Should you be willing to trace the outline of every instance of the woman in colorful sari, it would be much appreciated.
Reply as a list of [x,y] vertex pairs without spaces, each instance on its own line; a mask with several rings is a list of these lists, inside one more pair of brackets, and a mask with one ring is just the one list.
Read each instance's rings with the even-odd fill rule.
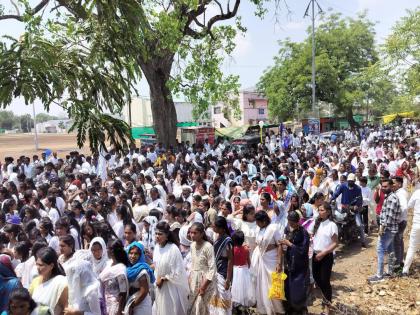
[[213,295],[216,278],[216,270],[213,246],[208,242],[203,223],[196,222],[191,225],[189,232],[192,240],[191,249],[191,272],[189,281],[191,292],[189,300],[189,308],[187,314],[192,315],[209,315],[209,301]]
[[108,255],[111,259],[108,264],[100,274],[99,279],[101,283],[105,298],[107,315],[121,315],[124,308],[128,290],[128,284],[126,272],[126,266],[129,264],[127,255],[124,250],[123,243],[117,239],[109,242],[107,247]]
[[269,289],[271,286],[271,273],[275,271],[280,272],[282,269],[282,262],[281,247],[278,245],[283,236],[283,229],[280,229],[278,224],[272,224],[268,215],[265,211],[258,211],[255,216],[256,222],[258,226],[256,240],[256,247],[253,253],[251,263],[251,274],[255,277],[257,308],[257,313],[272,315],[279,313],[284,313],[283,305],[281,300],[270,299],[268,296]]
[[14,273],[10,258],[9,256],[5,255],[0,255],[0,297],[1,295],[0,302],[0,313],[8,309],[9,298],[12,291],[17,288],[21,287],[19,280]]
[[232,305],[231,286],[233,274],[233,245],[226,219],[220,216],[216,218],[213,228],[217,236],[217,238],[214,244],[214,250],[217,269],[217,282],[214,294],[210,302],[209,310],[212,315],[225,315],[232,314]]
[[129,296],[124,310],[124,314],[141,315],[152,315],[152,300],[150,295],[150,291],[155,281],[155,277],[153,271],[146,262],[144,246],[138,242],[133,242],[126,249],[130,265],[127,269],[127,276],[129,283]]
[[299,214],[294,211],[290,211],[288,217],[288,225],[285,230],[285,239],[281,240],[280,243],[282,245],[285,259],[285,273],[287,274],[287,278],[285,281],[285,290],[287,302],[288,313],[293,314],[307,314],[306,301],[308,295],[309,281],[309,259],[308,254],[310,238],[308,233],[299,223]]
[[153,262],[155,267],[156,285],[156,299],[154,305],[154,314],[157,315],[175,314],[180,315],[186,315],[188,307],[188,296],[189,292],[188,281],[183,259],[180,251],[176,244],[168,223],[164,222],[159,222],[156,227],[156,245],[153,256]]

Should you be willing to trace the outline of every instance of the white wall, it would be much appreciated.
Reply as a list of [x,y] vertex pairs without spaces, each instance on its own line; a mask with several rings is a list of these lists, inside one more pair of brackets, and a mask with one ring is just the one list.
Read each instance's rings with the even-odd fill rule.
[[[151,103],[149,98],[142,97],[132,98],[131,109],[131,118],[133,127],[140,126],[153,126],[153,121],[151,107]],[[203,118],[198,120],[194,119],[192,114],[193,108],[193,104],[186,102],[175,102],[175,107],[177,114],[177,122],[191,122],[196,121],[204,123],[210,122],[210,113],[207,119]],[[123,108],[123,118],[128,124],[129,120],[129,107],[128,105]]]

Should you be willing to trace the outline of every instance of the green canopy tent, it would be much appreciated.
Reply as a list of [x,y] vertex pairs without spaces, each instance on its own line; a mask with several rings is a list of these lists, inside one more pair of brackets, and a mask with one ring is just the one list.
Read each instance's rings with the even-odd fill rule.
[[225,137],[233,139],[235,139],[243,137],[247,131],[249,127],[249,125],[245,125],[243,126],[236,127],[216,128],[215,131],[215,136],[218,137]]
[[[142,127],[133,127],[131,128],[131,132],[133,139],[147,139],[152,138],[156,136],[153,126],[144,126]],[[177,125],[178,128],[193,127],[198,126],[198,122],[178,122]]]

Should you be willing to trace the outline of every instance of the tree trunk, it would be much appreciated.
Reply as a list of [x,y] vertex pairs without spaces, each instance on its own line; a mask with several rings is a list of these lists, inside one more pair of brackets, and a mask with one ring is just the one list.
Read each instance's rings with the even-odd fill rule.
[[166,148],[176,145],[177,123],[177,116],[174,103],[172,97],[171,92],[167,86],[170,76],[172,62],[172,58],[168,57],[166,58],[153,61],[141,66],[149,85],[150,90],[151,106],[154,129],[157,137],[157,141],[162,143]]

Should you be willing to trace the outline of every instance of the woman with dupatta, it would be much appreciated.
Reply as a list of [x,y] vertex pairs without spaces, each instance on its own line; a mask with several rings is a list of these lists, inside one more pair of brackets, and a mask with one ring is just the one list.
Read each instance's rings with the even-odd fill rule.
[[105,242],[102,237],[94,237],[90,243],[89,249],[90,255],[90,261],[92,264],[94,273],[98,276],[104,270],[107,265],[109,261],[107,250]]
[[217,270],[217,281],[214,294],[209,304],[210,315],[228,315],[232,314],[232,303],[231,286],[233,274],[233,245],[226,219],[224,217],[218,216],[213,225],[214,232],[217,234],[217,238],[214,244],[214,251]]
[[129,282],[129,297],[125,307],[124,314],[141,315],[152,315],[152,300],[150,294],[155,278],[153,271],[147,263],[146,263],[144,246],[138,242],[133,242],[126,249],[130,265],[127,269],[127,278]]
[[282,262],[281,247],[278,245],[283,235],[283,228],[279,228],[279,224],[270,224],[271,221],[268,215],[265,211],[258,211],[255,216],[256,222],[258,226],[257,230],[256,243],[257,245],[253,253],[251,261],[251,273],[255,278],[255,282],[257,306],[257,312],[260,314],[266,314],[271,315],[284,313],[283,305],[281,300],[270,299],[268,296],[269,289],[272,281],[271,276],[272,272],[280,272],[282,269]]
[[287,304],[287,308],[288,314],[302,315],[307,313],[306,300],[307,300],[309,285],[309,259],[308,254],[310,239],[308,232],[299,224],[299,214],[295,211],[290,211],[288,217],[288,225],[285,230],[285,234],[286,238],[280,241],[284,253],[285,263],[285,273],[287,274],[287,278],[285,281],[285,289]]

